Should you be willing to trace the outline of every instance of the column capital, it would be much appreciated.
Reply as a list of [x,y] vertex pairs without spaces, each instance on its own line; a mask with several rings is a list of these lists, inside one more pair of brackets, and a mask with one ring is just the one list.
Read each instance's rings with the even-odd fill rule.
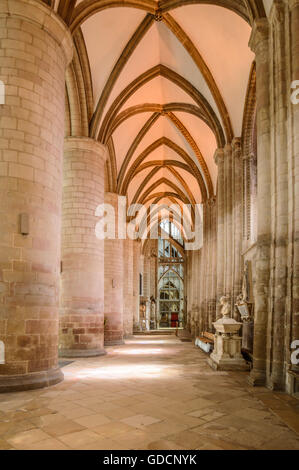
[[251,162],[255,160],[256,160],[256,155],[255,157],[254,153],[251,153],[247,154],[242,156],[244,157],[242,157],[244,161],[248,161]]
[[255,19],[253,26],[252,31],[249,42],[249,46],[253,52],[257,55],[263,51],[268,50],[269,32],[269,23],[267,18],[261,18],[256,20]]
[[108,153],[107,147],[94,139],[82,136],[83,137],[66,137],[64,140],[64,150],[67,151],[77,150],[90,152],[94,152],[98,154],[105,160],[107,159]]
[[224,156],[224,149],[222,148],[217,148],[214,154],[214,160],[216,165],[219,166],[222,162],[223,164]]
[[42,2],[35,0],[6,0],[1,9],[1,16],[13,17],[17,17],[22,20],[32,24],[47,32],[57,43],[62,50],[65,58],[66,66],[72,61],[73,55],[73,41],[72,36],[68,28],[61,18],[51,9]]
[[231,143],[227,143],[226,145],[225,143],[224,150],[224,156],[228,155],[226,154],[231,154],[233,149],[232,150],[232,145]]
[[240,148],[242,143],[242,141],[241,137],[236,137],[232,140],[232,144],[233,150],[236,149]]
[[117,199],[119,195],[118,193],[114,193],[111,191],[105,191],[104,195],[105,197],[105,199],[109,199],[114,200],[112,199]]
[[288,0],[289,9],[292,10],[299,7],[299,0]]
[[118,193],[110,192],[106,192],[105,191],[104,196],[105,203],[108,203],[117,205],[118,203],[118,199],[119,195]]
[[269,20],[271,24],[282,24],[284,20],[285,16],[285,8],[287,5],[279,0],[274,0],[271,8],[269,16]]
[[240,158],[242,153],[242,139],[239,137],[237,137],[233,139],[232,143],[232,147],[233,153],[235,158]]
[[216,205],[216,196],[213,196],[211,197],[207,200],[209,207],[212,207]]

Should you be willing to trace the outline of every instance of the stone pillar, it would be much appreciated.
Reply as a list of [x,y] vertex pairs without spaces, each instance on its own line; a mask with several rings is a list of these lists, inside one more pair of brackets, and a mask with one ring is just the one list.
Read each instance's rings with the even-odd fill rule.
[[197,251],[192,251],[192,269],[191,273],[192,291],[192,314],[191,333],[194,338],[196,334],[196,321],[200,314],[200,310],[198,309],[197,300],[198,289],[197,282],[196,270],[197,268]]
[[202,324],[201,332],[206,331],[207,302],[206,301],[207,299],[206,294],[207,296],[206,290],[208,282],[207,276],[208,272],[208,258],[209,252],[208,241],[209,219],[209,205],[208,200],[204,202],[203,207],[203,246],[201,250],[201,272],[200,295],[200,306],[201,326]]
[[96,237],[95,230],[98,219],[95,214],[97,206],[104,203],[104,165],[106,157],[105,147],[91,139],[83,137],[70,137],[65,140],[64,161],[63,196],[62,229],[60,328],[60,355],[64,357],[86,357],[104,354],[103,344],[104,334],[104,242]]
[[233,271],[233,247],[234,237],[232,225],[233,200],[232,197],[233,183],[232,160],[232,144],[226,144],[224,150],[224,181],[225,185],[224,194],[224,198],[225,202],[224,207],[224,232],[225,246],[224,275],[224,282],[225,292],[229,297],[232,305],[233,305],[232,292],[232,287],[233,281],[232,277]]
[[64,378],[58,367],[58,320],[62,171],[64,128],[65,84],[65,70],[72,57],[72,38],[64,23],[55,13],[42,3],[34,0],[5,0],[0,7],[0,78],[6,86],[6,104],[1,106],[0,127],[1,148],[0,153],[0,340],[5,345],[5,363],[0,365],[0,392],[7,392],[39,388],[57,383]]
[[204,241],[202,251],[203,257],[202,276],[205,277],[205,282],[203,286],[203,296],[204,302],[203,306],[202,331],[209,331],[209,315],[211,287],[212,271],[212,244],[211,246],[212,238],[212,202],[213,198],[206,201],[204,208]]
[[283,390],[285,385],[285,366],[284,362],[285,354],[285,338],[287,282],[288,275],[287,270],[288,218],[288,165],[287,142],[287,112],[290,99],[287,83],[287,51],[285,35],[285,18],[286,4],[276,2],[271,11],[270,18],[272,34],[271,39],[272,60],[270,85],[271,107],[275,112],[271,114],[271,151],[273,163],[272,167],[274,172],[272,195],[272,218],[273,246],[271,250],[272,257],[271,262],[271,289],[268,328],[268,336],[273,335],[269,341],[269,353],[267,368],[268,386],[276,390]]
[[260,19],[255,22],[250,41],[250,47],[256,53],[257,85],[257,134],[258,156],[258,196],[257,200],[258,220],[257,250],[256,265],[254,345],[253,356],[253,368],[251,372],[249,382],[253,385],[264,385],[266,377],[266,345],[269,298],[270,256],[271,230],[271,199],[268,194],[271,187],[270,130],[270,108],[269,85],[269,28],[267,19]]
[[206,281],[206,285],[205,294],[206,302],[205,327],[205,331],[209,331],[209,309],[210,291],[211,287],[212,265],[212,248],[211,241],[212,231],[211,233],[212,227],[212,202],[211,204],[212,199],[208,199],[208,215],[207,238],[207,261],[206,268],[207,272]]
[[192,275],[193,263],[193,251],[189,251],[188,254],[188,271],[189,295],[187,301],[188,299],[188,318],[189,330],[191,334],[192,328],[192,324],[193,320],[192,315],[193,292],[193,279]]
[[192,258],[192,251],[188,251],[187,253],[186,270],[187,281],[186,286],[187,296],[187,300],[186,304],[187,308],[187,323],[186,328],[190,333],[191,331],[191,284],[192,276],[191,278]]
[[140,267],[141,245],[141,241],[137,240],[133,242],[133,324],[134,330],[138,330],[139,322],[139,304],[140,306],[139,297],[139,292],[140,288],[139,284],[140,274]]
[[212,265],[210,294],[209,327],[209,331],[212,331],[212,325],[215,320],[216,322],[216,310],[217,290],[216,292],[217,286],[217,216],[216,197],[211,202],[212,218],[211,216],[212,230],[211,237],[212,251],[211,255],[212,261]]
[[[124,334],[124,338],[132,336],[133,332],[133,245],[134,241],[130,239],[123,240],[124,245],[123,252],[123,273],[124,305],[123,320]],[[147,263],[148,271],[148,276],[147,280],[149,284],[150,272],[150,267]]]
[[233,280],[232,299],[233,303],[232,308],[235,320],[239,320],[239,315],[236,311],[235,304],[237,296],[241,293],[242,287],[242,239],[243,235],[242,224],[243,220],[242,213],[243,204],[242,206],[242,195],[243,179],[242,175],[243,171],[243,166],[241,144],[241,138],[235,138],[232,143],[233,157],[233,232],[234,239],[233,248]]
[[207,224],[207,231],[208,253],[207,268],[206,275],[207,279],[206,288],[206,325],[205,329],[211,331],[213,327],[212,323],[215,319],[213,318],[215,302],[215,294],[213,286],[214,278],[216,269],[214,261],[216,253],[215,252],[214,239],[216,235],[215,214],[215,198],[210,198],[208,202],[208,217],[206,222]]
[[[217,149],[215,155],[215,161],[218,167],[218,173],[217,196],[217,290],[217,298],[219,299],[224,293],[224,281],[225,243],[224,220],[224,205],[225,201],[224,182],[224,153],[223,149]],[[221,317],[220,311],[219,302],[217,302],[216,319]]]
[[[299,186],[298,182],[299,168],[299,103],[296,104],[290,103],[290,116],[289,155],[289,176],[288,174],[290,206],[289,215],[289,243],[288,270],[289,274],[288,293],[289,329],[288,339],[290,344],[299,339],[299,236]],[[299,0],[289,0],[290,18],[291,47],[290,51],[291,57],[291,83],[299,79]],[[299,372],[299,365],[291,364],[290,357],[290,349],[287,343],[287,353],[288,367]]]
[[198,250],[194,251],[195,263],[193,271],[193,275],[195,287],[194,292],[195,296],[194,297],[194,335],[195,337],[199,335],[200,313],[200,295],[199,288],[200,278],[199,274],[200,256],[200,252],[201,251]]
[[119,195],[115,193],[105,192],[105,204],[109,204],[114,208],[115,214],[115,239],[105,239],[104,244],[104,313],[105,325],[104,332],[105,346],[123,344],[123,319],[124,299],[123,290],[124,278],[123,265],[124,257],[123,250],[124,240],[118,238],[118,199]]

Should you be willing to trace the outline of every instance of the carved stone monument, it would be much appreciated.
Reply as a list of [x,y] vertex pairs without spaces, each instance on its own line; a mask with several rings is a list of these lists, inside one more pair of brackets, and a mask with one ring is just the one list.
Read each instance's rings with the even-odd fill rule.
[[151,296],[150,303],[150,328],[151,330],[155,330],[157,327],[156,309],[156,302],[154,298],[152,297]]
[[215,370],[248,370],[249,368],[241,353],[241,347],[242,339],[238,334],[243,323],[238,322],[231,317],[231,303],[229,297],[223,296],[220,300],[222,318],[213,324],[216,331],[214,349],[208,360],[209,365]]
[[246,352],[253,353],[253,335],[254,323],[252,315],[252,304],[248,303],[244,298],[244,292],[238,296],[237,301],[235,305],[238,311],[240,316],[243,323],[242,334],[242,349],[248,351]]

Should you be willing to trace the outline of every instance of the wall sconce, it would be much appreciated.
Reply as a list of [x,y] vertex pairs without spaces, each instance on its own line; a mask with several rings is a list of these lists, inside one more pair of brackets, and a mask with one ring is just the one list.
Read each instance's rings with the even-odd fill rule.
[[112,287],[113,289],[116,288],[116,283],[114,279],[112,279]]
[[27,236],[29,233],[29,217],[27,213],[24,213],[20,214],[20,233],[25,236]]
[[3,81],[0,80],[0,105],[4,105],[5,103],[5,86],[3,82]]

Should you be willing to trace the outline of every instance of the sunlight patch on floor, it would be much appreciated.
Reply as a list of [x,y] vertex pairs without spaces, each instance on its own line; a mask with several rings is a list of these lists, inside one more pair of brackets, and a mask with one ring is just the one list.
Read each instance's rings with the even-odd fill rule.
[[76,373],[72,372],[65,372],[65,376],[74,376],[78,379],[90,378],[105,379],[117,379],[130,377],[131,378],[148,378],[150,379],[162,377],[165,373],[166,366],[157,366],[149,364],[143,364],[139,365],[133,364],[131,365],[117,366],[111,365],[107,367],[98,367],[91,369],[87,368],[83,368]]

